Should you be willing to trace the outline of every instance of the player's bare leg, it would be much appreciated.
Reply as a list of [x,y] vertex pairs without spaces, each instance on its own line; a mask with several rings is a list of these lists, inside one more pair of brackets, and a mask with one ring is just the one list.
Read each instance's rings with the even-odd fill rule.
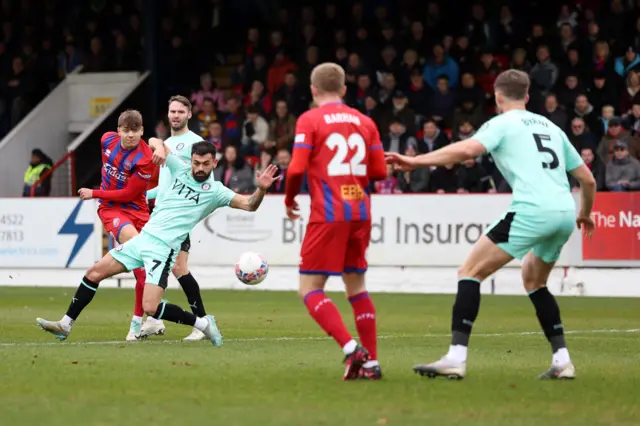
[[378,380],[382,378],[382,374],[377,355],[377,343],[376,314],[375,307],[367,291],[365,283],[365,275],[362,273],[344,273],[342,277],[345,285],[347,296],[353,310],[356,328],[361,343],[369,354],[369,360],[365,362],[359,373],[360,378],[371,380]]
[[324,275],[312,274],[300,274],[300,281],[299,294],[307,308],[310,315],[326,333],[332,337],[342,349],[345,356],[344,362],[346,366],[345,373],[343,377],[344,380],[350,380],[357,379],[360,370],[363,364],[368,360],[369,356],[368,352],[355,341],[347,329],[337,308],[333,302],[324,294],[324,288],[328,277]]
[[143,299],[143,306],[146,314],[157,319],[165,319],[169,321],[190,326],[195,327],[205,334],[211,341],[214,346],[223,346],[222,336],[216,324],[215,318],[210,315],[203,317],[198,317],[192,313],[184,310],[180,307],[176,305],[168,303],[162,299],[164,295],[164,289],[157,285],[146,283]]
[[[144,268],[138,268],[133,271],[136,280],[135,289],[135,297],[133,318],[132,318],[129,331],[126,337],[126,341],[135,341],[139,339],[141,331],[144,312],[142,305],[142,300],[146,279],[146,273]],[[117,236],[118,243],[122,244],[138,235],[138,232],[132,224],[125,224],[120,230]]]
[[[206,311],[202,299],[199,285],[189,270],[188,265],[188,259],[189,255],[188,251],[181,250],[178,255],[176,262],[172,271],[178,281],[186,296],[190,307],[193,314],[199,317],[206,317]],[[201,331],[194,327],[191,333],[182,340],[189,341],[196,341],[205,339],[206,337]]]
[[537,317],[544,333],[552,348],[552,367],[538,377],[542,379],[575,379],[575,368],[571,361],[566,345],[559,307],[554,297],[547,288],[547,281],[555,263],[546,263],[532,252],[529,252],[525,257],[522,268],[523,284],[535,308]]
[[125,267],[111,256],[108,252],[101,260],[89,268],[81,282],[70,304],[66,314],[60,321],[48,321],[41,318],[37,318],[37,323],[43,330],[53,334],[59,340],[65,340],[69,335],[73,324],[82,311],[92,300],[98,288],[100,282],[105,279],[125,271]]
[[414,372],[431,377],[442,376],[454,379],[462,379],[466,374],[466,366],[467,352],[471,331],[478,314],[480,303],[480,285],[483,280],[511,261],[513,257],[492,242],[487,236],[483,235],[476,243],[463,265],[459,268],[458,277],[458,290],[453,308],[452,321],[452,341],[448,352],[444,357],[432,364],[422,364],[414,366]]

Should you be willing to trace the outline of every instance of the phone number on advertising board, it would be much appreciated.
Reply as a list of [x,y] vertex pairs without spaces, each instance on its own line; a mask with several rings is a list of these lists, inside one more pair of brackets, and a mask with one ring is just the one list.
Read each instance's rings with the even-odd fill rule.
[[3,215],[0,215],[0,242],[20,242],[24,240],[24,235],[23,230],[19,229],[15,229],[23,226],[24,216],[20,214],[7,214]]

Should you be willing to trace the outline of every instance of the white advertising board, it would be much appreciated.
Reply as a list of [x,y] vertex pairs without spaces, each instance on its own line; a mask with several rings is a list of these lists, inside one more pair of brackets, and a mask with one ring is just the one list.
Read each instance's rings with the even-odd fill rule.
[[[459,266],[467,256],[473,244],[491,224],[505,213],[511,200],[511,195],[489,194],[479,195],[373,195],[372,200],[372,216],[373,228],[367,262],[372,266],[399,266],[446,267]],[[282,196],[274,195],[265,198],[259,210],[251,213],[226,208],[218,210],[196,226],[191,235],[192,248],[189,262],[193,265],[233,265],[242,252],[249,250],[260,252],[266,257],[271,265],[298,266],[300,245],[304,234],[306,220],[302,219],[294,223],[286,217]],[[579,264],[581,255],[580,236],[576,231],[563,251],[558,266]],[[309,218],[309,196],[298,196],[302,218]]]
[[81,201],[76,198],[1,198],[0,202],[0,268],[87,268],[101,258],[102,227],[96,216],[97,204],[95,200]]

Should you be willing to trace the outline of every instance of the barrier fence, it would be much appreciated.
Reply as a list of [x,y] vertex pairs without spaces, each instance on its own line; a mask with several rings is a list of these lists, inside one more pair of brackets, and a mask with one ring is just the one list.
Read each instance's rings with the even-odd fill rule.
[[[476,195],[379,195],[372,198],[372,217],[373,229],[368,256],[369,266],[456,267],[464,260],[472,245],[487,228],[507,210],[512,196],[499,194]],[[75,198],[0,198],[0,268],[87,268],[104,255],[103,230],[96,214],[97,202],[93,200],[83,202]],[[286,218],[282,195],[267,196],[258,212],[252,213],[223,208],[215,212],[196,226],[191,235],[192,247],[189,265],[202,267],[232,265],[243,251],[255,250],[266,256],[272,266],[298,266],[299,250],[305,227],[305,219],[295,223]],[[602,193],[597,196],[593,216],[597,224],[596,234],[589,241],[575,231],[561,255],[557,266],[640,267],[640,193]],[[298,198],[303,219],[309,216],[309,200],[306,195]],[[519,266],[516,260],[511,266]]]

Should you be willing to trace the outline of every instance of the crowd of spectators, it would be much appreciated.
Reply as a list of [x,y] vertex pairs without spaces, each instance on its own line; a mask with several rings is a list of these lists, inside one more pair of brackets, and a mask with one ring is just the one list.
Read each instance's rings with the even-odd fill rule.
[[[546,116],[565,131],[595,175],[599,190],[622,191],[640,190],[640,5],[636,0],[578,0],[571,2],[505,2],[501,7],[486,7],[477,2],[467,9],[469,16],[460,16],[460,9],[437,1],[376,2],[377,7],[369,9],[364,2],[324,3],[319,7],[281,7],[268,22],[249,27],[238,49],[242,59],[233,63],[228,46],[222,58],[219,27],[223,1],[211,0],[206,14],[166,13],[160,23],[160,78],[168,88],[186,93],[188,82],[196,81],[190,95],[194,108],[191,129],[220,147],[223,154],[217,177],[235,190],[252,190],[256,171],[275,161],[285,173],[291,154],[296,118],[313,106],[308,87],[310,70],[321,61],[341,63],[347,74],[348,91],[344,101],[371,117],[378,125],[385,150],[417,155],[472,136],[485,121],[495,114],[492,83],[503,68],[516,68],[528,72],[532,81],[529,109]],[[44,32],[40,47],[28,43],[28,36],[12,42],[13,24],[5,20],[0,48],[0,66],[12,62],[13,70],[0,86],[5,114],[14,118],[28,92],[46,81],[48,88],[79,62],[92,71],[139,67],[141,43],[140,13],[130,12],[116,2],[106,13],[121,16],[106,22],[120,22],[117,28],[103,26],[103,20],[87,19],[81,29],[62,28],[63,41]],[[373,183],[372,189],[379,193],[453,192],[468,193],[511,191],[488,155],[458,164],[400,174],[389,169],[387,179]],[[55,11],[46,8],[56,0],[45,0],[44,29]],[[161,118],[156,125],[157,136],[166,137],[168,130]],[[218,49],[203,56],[201,50],[209,48]],[[175,66],[192,60],[192,66]],[[282,184],[272,190],[283,192]],[[221,67],[229,71],[222,78]]]

